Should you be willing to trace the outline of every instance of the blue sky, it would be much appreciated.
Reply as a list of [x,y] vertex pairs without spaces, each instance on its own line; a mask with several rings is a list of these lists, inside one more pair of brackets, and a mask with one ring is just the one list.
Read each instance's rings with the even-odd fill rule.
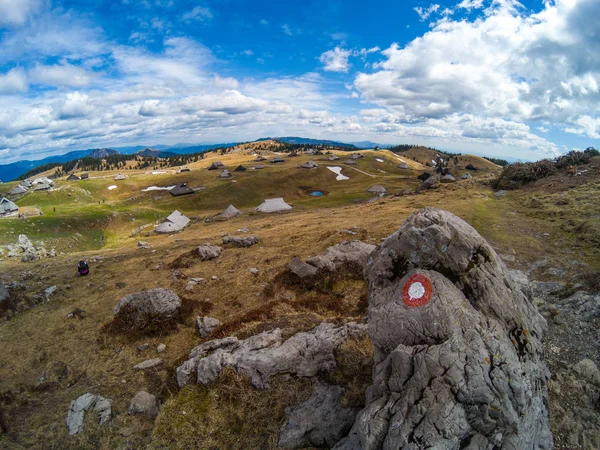
[[303,2],[220,0],[207,1],[145,0],[0,0],[0,162],[38,158],[67,150],[137,144],[213,143],[252,140],[267,136],[295,135],[350,141],[369,140],[384,143],[418,143],[451,150],[525,159],[551,157],[573,148],[600,147],[600,34],[594,18],[600,17],[600,3],[596,0],[465,0],[426,2],[307,1]]

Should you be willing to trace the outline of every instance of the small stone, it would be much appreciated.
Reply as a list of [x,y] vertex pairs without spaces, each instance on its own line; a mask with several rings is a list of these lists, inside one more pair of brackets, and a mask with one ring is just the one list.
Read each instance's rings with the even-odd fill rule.
[[144,391],[140,391],[132,399],[128,410],[129,414],[144,414],[153,419],[158,415],[158,407],[157,400],[155,396]]
[[201,337],[205,337],[209,336],[212,332],[218,328],[220,324],[219,320],[211,317],[206,317],[202,318],[198,316],[196,319],[196,321],[198,332]]
[[57,286],[51,286],[44,291],[44,295],[48,301],[50,297],[55,294],[57,290]]
[[213,276],[212,275],[211,280],[215,281],[219,279],[218,278],[217,276]]
[[163,360],[159,358],[153,358],[155,359],[150,359],[136,365],[134,367],[135,370],[146,370],[160,366],[163,362]]
[[138,241],[138,248],[145,249],[151,248],[148,242],[144,241]]
[[166,345],[161,343],[157,346],[156,350],[158,353],[162,353],[166,351]]
[[141,352],[147,350],[149,348],[149,344],[147,343],[143,343],[145,344],[138,345],[136,348],[138,352]]
[[251,268],[250,267],[249,272],[254,275],[258,275],[259,273],[259,269],[255,268]]

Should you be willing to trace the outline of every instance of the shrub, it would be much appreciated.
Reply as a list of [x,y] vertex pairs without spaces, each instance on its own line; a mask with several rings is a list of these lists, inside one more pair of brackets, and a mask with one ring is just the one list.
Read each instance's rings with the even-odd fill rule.
[[551,175],[557,172],[557,170],[553,161],[551,160],[542,160],[534,163],[517,163],[507,166],[493,184],[493,187],[497,189],[517,189],[526,184]]

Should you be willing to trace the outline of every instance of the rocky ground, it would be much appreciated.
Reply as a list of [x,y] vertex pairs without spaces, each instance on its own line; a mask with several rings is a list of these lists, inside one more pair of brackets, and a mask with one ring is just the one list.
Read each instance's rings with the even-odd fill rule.
[[[0,446],[8,448],[334,448],[379,448],[383,439],[399,448],[424,448],[439,439],[453,448],[489,448],[524,441],[527,448],[549,448],[545,410],[557,449],[599,449],[598,395],[600,390],[598,318],[600,290],[594,259],[570,254],[567,237],[549,241],[544,224],[530,221],[510,194],[500,198],[479,185],[444,185],[416,196],[389,197],[364,205],[269,218],[236,218],[232,222],[188,230],[174,238],[162,237],[132,244],[132,248],[14,263],[0,277],[0,343]],[[411,211],[426,204],[445,204],[481,232],[493,248],[479,238],[456,238],[465,233],[462,224],[450,233],[443,227],[417,226],[394,235]],[[445,295],[431,298],[433,316],[414,321],[414,312],[392,301],[415,275],[425,276]],[[70,268],[82,255],[91,263],[92,276],[77,279]],[[374,249],[379,261],[394,257],[364,279],[362,270]],[[380,334],[390,320],[405,327]],[[410,420],[401,426],[396,417],[411,410]],[[366,425],[379,436],[366,444],[372,434],[361,431]],[[450,414],[439,410],[443,402],[453,405]],[[447,420],[444,430],[434,426],[443,415]],[[484,409],[465,408],[476,403]]]

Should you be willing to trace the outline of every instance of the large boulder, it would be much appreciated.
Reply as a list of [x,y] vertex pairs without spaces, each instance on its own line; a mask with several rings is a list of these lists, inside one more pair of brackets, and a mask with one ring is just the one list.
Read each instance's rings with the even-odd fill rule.
[[114,321],[130,329],[143,330],[158,325],[172,323],[177,320],[179,312],[182,302],[178,295],[168,289],[160,288],[140,292],[128,295],[122,298],[113,309]]
[[344,407],[342,403],[344,391],[342,387],[325,385],[319,383],[309,399],[292,409],[287,410],[287,418],[279,433],[278,446],[287,449],[300,449],[308,447],[326,447],[330,448],[348,433],[360,408]]
[[364,335],[367,326],[352,322],[338,327],[329,323],[323,323],[309,332],[301,332],[284,341],[281,329],[264,332],[241,341],[234,337],[210,341],[199,346],[192,350],[187,361],[177,368],[177,380],[180,388],[190,382],[195,371],[198,384],[208,385],[216,381],[219,374],[227,367],[232,367],[237,372],[248,376],[252,385],[260,389],[269,389],[271,377],[280,374],[295,375],[299,377],[312,377],[335,368],[336,364],[334,352],[337,347],[348,338]]
[[415,213],[371,255],[366,271],[369,288],[368,333],[375,348],[373,382],[367,392],[367,405],[357,418],[350,434],[336,445],[335,449],[412,449],[425,448],[448,449],[552,449],[553,441],[549,426],[546,383],[549,374],[543,359],[542,338],[546,330],[546,323],[533,304],[530,291],[517,281],[491,247],[470,225],[450,213],[432,208],[426,208]]

